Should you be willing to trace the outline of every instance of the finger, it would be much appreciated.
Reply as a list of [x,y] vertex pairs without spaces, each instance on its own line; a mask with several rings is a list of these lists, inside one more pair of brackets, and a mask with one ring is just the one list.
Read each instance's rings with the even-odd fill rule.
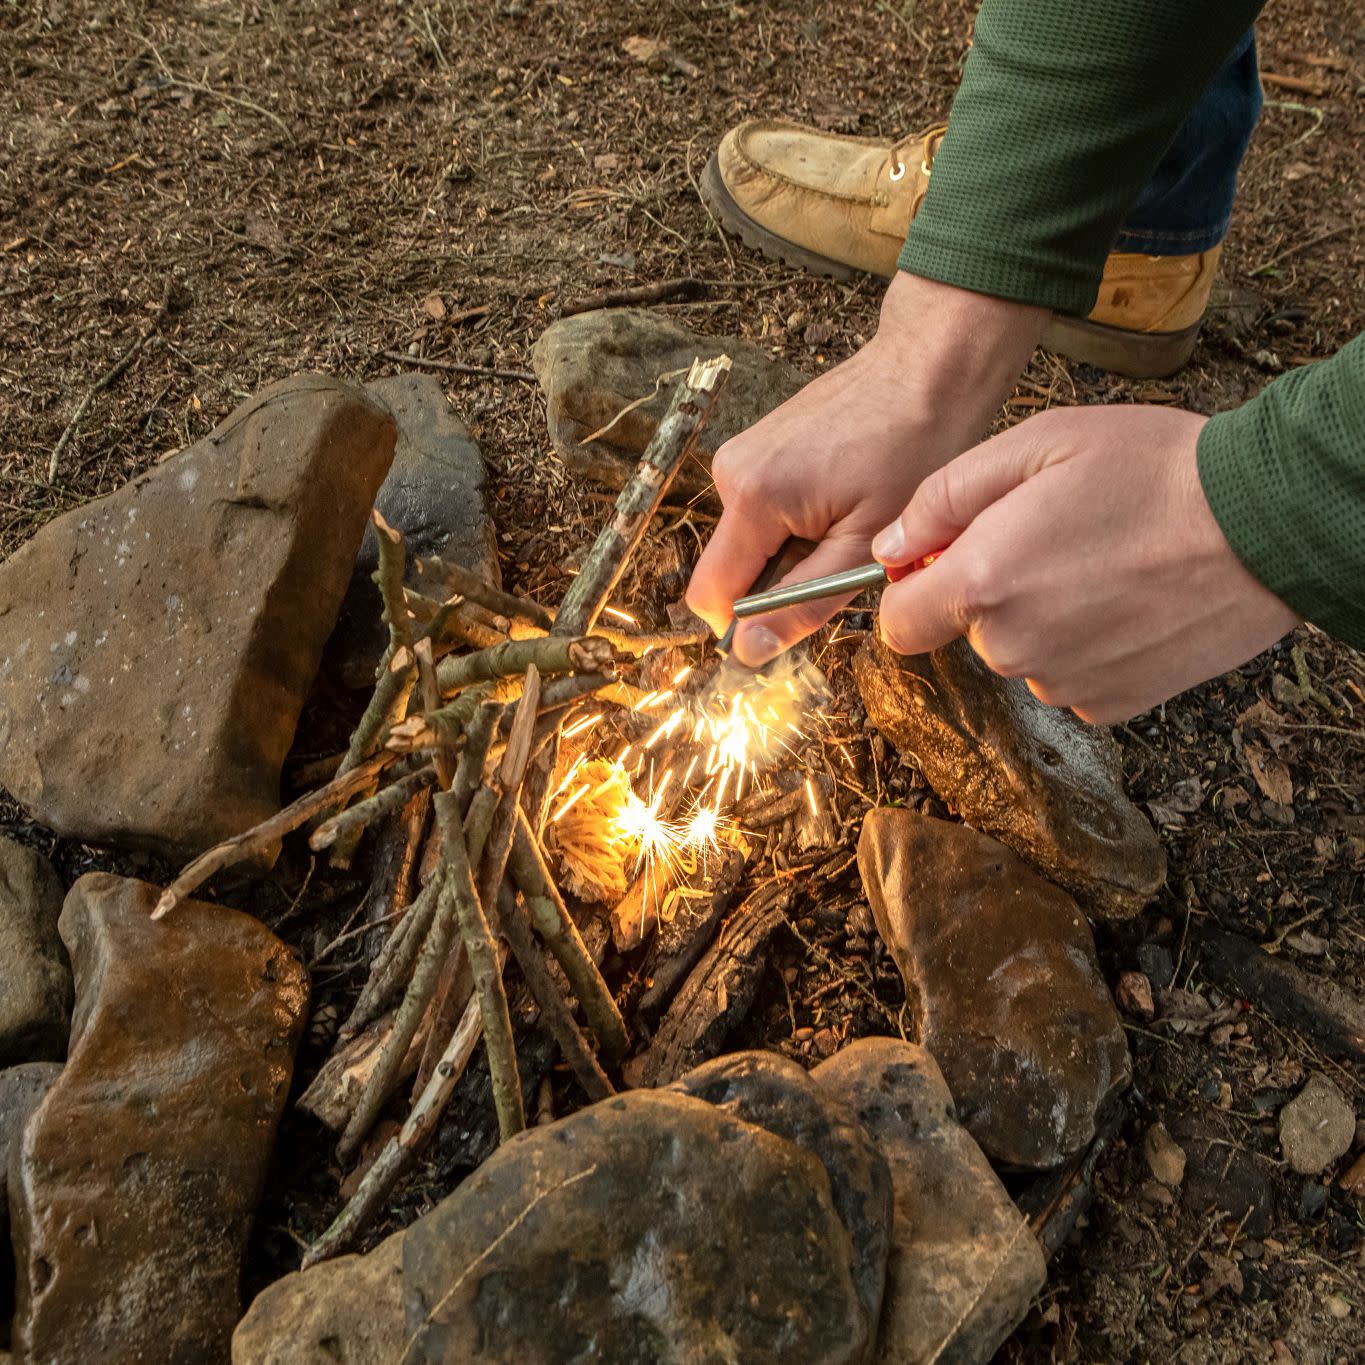
[[687,605],[720,636],[730,625],[734,600],[748,592],[767,564],[789,537],[788,528],[775,518],[755,513],[753,507],[737,504],[725,509],[693,572],[686,594]]
[[973,554],[973,546],[958,541],[928,566],[889,586],[883,591],[879,613],[879,628],[882,639],[894,651],[903,655],[925,653],[941,647],[967,633],[973,622],[975,614],[964,568]]
[[[815,631],[829,620],[857,594],[846,594],[837,597],[825,598],[743,620],[737,626],[732,652],[739,661],[749,667],[759,667]],[[867,563],[868,549],[865,532],[861,535],[833,535],[822,542],[774,586],[781,587],[849,569]]]
[[1035,417],[957,457],[922,482],[900,516],[873,539],[872,550],[877,559],[891,566],[901,566],[951,545],[980,513],[1050,463],[1046,426]]

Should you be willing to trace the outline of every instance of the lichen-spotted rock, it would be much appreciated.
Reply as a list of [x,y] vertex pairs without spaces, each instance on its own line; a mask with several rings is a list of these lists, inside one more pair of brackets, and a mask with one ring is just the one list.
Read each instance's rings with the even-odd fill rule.
[[307,977],[294,955],[256,919],[232,910],[191,900],[162,922],[150,920],[159,888],[106,874],[87,874],[72,887],[59,924],[75,970],[76,1004],[68,1063],[28,1122],[12,1161],[9,1189],[18,1284],[14,1337],[18,1358],[44,1365],[121,1365],[138,1360],[187,1365],[226,1359],[232,1328],[240,1316],[239,1283],[246,1242],[264,1182],[307,1005]]
[[816,1365],[867,1361],[876,1335],[855,1282],[853,1246],[832,1194],[828,1170],[814,1151],[703,1101],[675,1091],[632,1091],[511,1140],[406,1235],[402,1257],[410,1362],[519,1361],[528,1365],[586,1359],[620,1365],[724,1361]]
[[[675,385],[694,359],[728,355],[733,363],[723,400],[696,440],[695,457],[686,461],[671,486],[674,497],[715,497],[708,470],[713,453],[728,439],[754,423],[795,394],[806,381],[797,370],[747,340],[699,335],[668,319],[642,309],[618,308],[591,311],[557,320],[538,338],[530,358],[546,397],[548,425],[553,442],[572,473],[617,487],[630,475],[668,407]],[[589,444],[583,438],[610,424],[610,429]]]
[[872,635],[854,656],[854,673],[871,722],[904,754],[915,762],[935,791],[969,824],[993,836],[1025,857],[1099,918],[1117,919],[1135,916],[1159,890],[1165,879],[1165,856],[1155,831],[1124,791],[1118,747],[1107,732],[1037,700],[1021,679],[999,678],[963,640],[928,655],[900,656]]
[[384,406],[349,385],[319,375],[276,383],[245,403],[204,439],[111,494],[53,519],[0,567],[0,782],[38,819],[65,835],[93,842],[136,844],[182,857],[266,819],[277,807],[280,769],[353,568],[370,508],[393,456],[394,423]]

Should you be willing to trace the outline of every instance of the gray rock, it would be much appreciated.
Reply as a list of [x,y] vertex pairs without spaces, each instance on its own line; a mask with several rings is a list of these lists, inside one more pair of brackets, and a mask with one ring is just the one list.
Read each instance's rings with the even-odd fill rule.
[[1279,1118],[1279,1128],[1282,1151],[1291,1168],[1300,1175],[1317,1175],[1346,1153],[1354,1140],[1356,1119],[1353,1107],[1333,1081],[1323,1073],[1313,1073],[1297,1096],[1282,1108]]
[[0,1067],[31,1061],[65,1059],[72,1001],[71,969],[57,929],[63,898],[62,885],[47,859],[35,850],[8,839],[0,838],[0,981]]
[[875,1325],[880,1315],[892,1216],[892,1187],[886,1160],[845,1107],[831,1101],[829,1092],[818,1087],[798,1063],[772,1053],[750,1051],[721,1057],[694,1069],[669,1088],[707,1102],[751,1124],[757,1125],[813,1152],[827,1170],[836,1209],[851,1238],[854,1252],[854,1278],[869,1322]]
[[853,1114],[889,1162],[895,1210],[877,1360],[888,1365],[967,1365],[988,1361],[1024,1315],[1046,1278],[1042,1248],[975,1142],[956,1119],[951,1096],[935,1060],[922,1048],[896,1039],[868,1038],[853,1043],[813,1070],[812,1078]]
[[402,1251],[404,1232],[393,1233],[369,1254],[344,1256],[283,1277],[260,1293],[232,1335],[231,1365],[394,1365],[403,1359],[405,1340],[402,1295]]
[[810,1150],[678,1092],[633,1091],[594,1105],[558,1123],[528,1131],[503,1146],[438,1207],[408,1230],[403,1251],[406,1318],[413,1362],[489,1361],[710,1362],[851,1362],[867,1360],[876,1324],[868,1324],[852,1273],[852,1246],[835,1206],[826,1169]]
[[531,362],[547,398],[547,417],[552,441],[572,473],[617,487],[630,475],[670,403],[677,378],[660,383],[656,397],[623,416],[599,439],[584,446],[582,439],[612,421],[627,405],[655,391],[658,376],[688,369],[693,359],[728,354],[734,363],[722,402],[698,438],[695,461],[687,461],[672,484],[672,495],[687,499],[708,493],[710,459],[721,444],[790,398],[807,380],[799,371],[750,342],[736,338],[701,336],[646,310],[604,309],[564,318],[551,325],[534,344]]
[[183,857],[263,820],[277,809],[279,771],[352,571],[367,516],[393,453],[394,427],[386,409],[347,384],[307,375],[271,386],[241,406],[206,438],[113,493],[52,520],[0,567],[0,780],[34,817],[68,836],[99,843],[135,844]]
[[146,1359],[179,1365],[224,1359],[239,1312],[241,1261],[263,1185],[307,1004],[307,976],[285,946],[254,918],[219,906],[189,901],[163,922],[150,920],[159,888],[101,873],[81,877],[67,897],[60,926],[75,968],[76,1004],[68,1064],[24,1129],[10,1172],[10,1201],[18,1282],[13,1341],[20,1358],[49,1365],[111,1365]]
[[[437,376],[406,373],[367,383],[365,393],[390,409],[397,426],[397,441],[391,468],[374,504],[386,521],[405,535],[409,554],[407,582],[432,597],[449,596],[440,580],[416,572],[415,559],[434,554],[476,573],[495,586],[501,583],[494,526],[485,501],[486,468],[480,451],[464,422],[453,412]],[[328,664],[348,687],[369,687],[388,636],[380,616],[380,598],[372,577],[379,556],[374,526],[367,526],[328,652]]]
[[15,1271],[11,1248],[8,1195],[8,1167],[23,1126],[61,1073],[61,1066],[53,1062],[31,1062],[0,1071],[0,1325],[7,1323],[12,1315]]
[[1086,910],[1100,918],[1122,919],[1140,912],[1165,880],[1165,856],[1155,830],[1124,792],[1118,747],[1105,730],[1082,723],[1071,712],[1040,704],[1021,679],[1003,679],[990,670],[963,640],[930,655],[903,657],[871,635],[854,658],[855,676],[870,719],[922,772],[932,787],[969,824],[1008,845],[1073,894]]
[[860,873],[878,928],[906,982],[917,1038],[939,1062],[966,1128],[992,1160],[1019,1168],[1048,1170],[1089,1144],[1104,1104],[1129,1081],[1130,1065],[1125,1035],[1096,959],[1091,929],[1074,901],[1001,844],[965,826],[923,817],[902,809],[880,808],[867,813],[858,849]]

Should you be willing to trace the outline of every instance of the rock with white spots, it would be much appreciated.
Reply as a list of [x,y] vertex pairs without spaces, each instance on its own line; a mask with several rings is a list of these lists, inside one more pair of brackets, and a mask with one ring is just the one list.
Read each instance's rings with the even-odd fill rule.
[[1323,1073],[1314,1073],[1297,1096],[1282,1109],[1279,1118],[1280,1139],[1285,1159],[1293,1170],[1300,1175],[1317,1175],[1350,1150],[1355,1135],[1356,1119],[1352,1106],[1335,1083]]
[[71,837],[97,843],[132,844],[183,856],[254,825],[277,809],[279,772],[354,565],[370,508],[394,453],[394,422],[385,408],[357,389],[325,376],[304,376],[273,385],[242,405],[207,437],[113,493],[52,520],[0,567],[0,781],[36,819]]

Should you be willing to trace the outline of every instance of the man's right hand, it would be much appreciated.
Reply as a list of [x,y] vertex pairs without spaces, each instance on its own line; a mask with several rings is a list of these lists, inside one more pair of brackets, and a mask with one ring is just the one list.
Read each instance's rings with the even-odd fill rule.
[[[724,506],[722,517],[695,570],[687,595],[688,605],[720,635],[730,625],[734,600],[748,592],[768,561],[791,535],[817,542],[816,549],[780,582],[798,582],[869,562],[871,537],[900,513],[924,478],[980,439],[1027,363],[1048,316],[1046,310],[977,294],[901,272],[887,289],[877,334],[866,346],[717,451],[712,473]],[[733,650],[740,661],[755,668],[817,629],[845,603],[828,599],[749,619],[737,629]]]

